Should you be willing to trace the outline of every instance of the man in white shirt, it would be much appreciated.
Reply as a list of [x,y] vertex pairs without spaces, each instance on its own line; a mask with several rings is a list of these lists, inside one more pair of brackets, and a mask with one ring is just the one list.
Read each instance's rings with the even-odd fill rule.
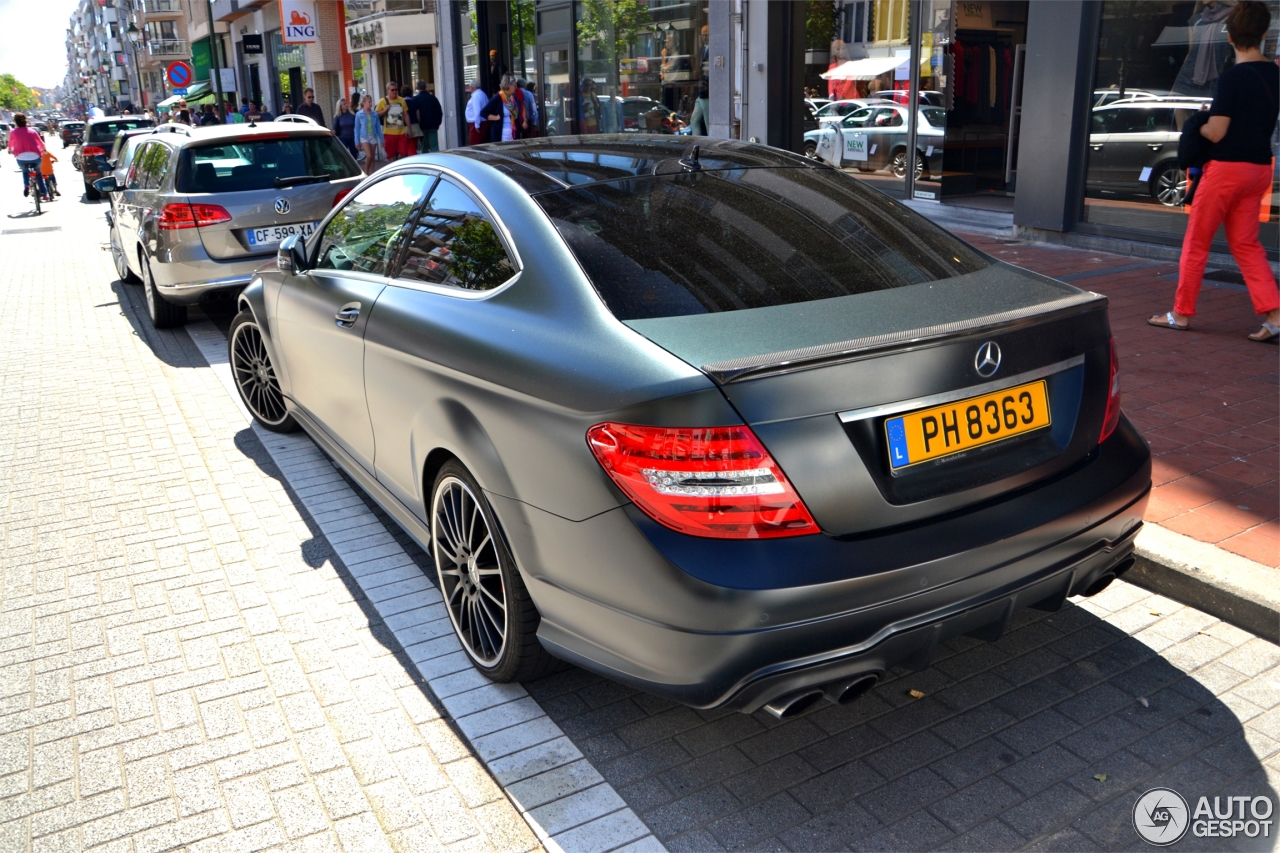
[[476,80],[467,82],[467,89],[471,93],[465,109],[465,114],[468,124],[468,145],[476,145],[488,141],[487,133],[483,132],[485,121],[482,113],[489,99]]

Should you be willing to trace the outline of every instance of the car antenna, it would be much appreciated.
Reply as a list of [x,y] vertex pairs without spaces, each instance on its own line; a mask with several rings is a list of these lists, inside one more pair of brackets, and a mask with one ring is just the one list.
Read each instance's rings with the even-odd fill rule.
[[700,151],[700,145],[695,144],[692,149],[686,157],[680,159],[679,163],[683,167],[684,171],[691,172],[696,172],[701,170],[700,159],[699,161]]

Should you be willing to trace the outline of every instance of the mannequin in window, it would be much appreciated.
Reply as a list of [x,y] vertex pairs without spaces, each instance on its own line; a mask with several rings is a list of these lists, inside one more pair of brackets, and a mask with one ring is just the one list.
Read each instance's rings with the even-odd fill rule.
[[1199,4],[1188,21],[1188,53],[1172,87],[1173,93],[1203,97],[1212,97],[1216,92],[1218,78],[1228,61],[1233,58],[1234,53],[1224,31],[1226,17],[1230,11],[1231,4],[1214,0]]

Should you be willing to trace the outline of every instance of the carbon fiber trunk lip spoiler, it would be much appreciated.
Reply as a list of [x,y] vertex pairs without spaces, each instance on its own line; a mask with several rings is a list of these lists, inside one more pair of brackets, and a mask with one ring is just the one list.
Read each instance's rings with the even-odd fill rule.
[[926,343],[1008,325],[1022,325],[1025,321],[1043,319],[1051,315],[1072,313],[1086,306],[1106,305],[1107,297],[1091,292],[1082,292],[1045,303],[965,320],[874,336],[705,364],[700,369],[718,384],[723,385],[747,379],[808,369],[848,360],[906,344]]

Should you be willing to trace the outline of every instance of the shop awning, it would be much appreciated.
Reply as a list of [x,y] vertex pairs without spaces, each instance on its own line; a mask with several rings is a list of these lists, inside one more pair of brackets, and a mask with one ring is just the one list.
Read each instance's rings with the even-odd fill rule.
[[909,57],[872,57],[855,60],[849,60],[819,76],[827,80],[872,80],[896,68],[909,62]]
[[186,95],[174,95],[158,103],[156,107],[162,109],[172,108],[180,100],[185,99],[189,106],[205,95],[211,94],[210,84],[206,82],[197,82],[189,87]]

